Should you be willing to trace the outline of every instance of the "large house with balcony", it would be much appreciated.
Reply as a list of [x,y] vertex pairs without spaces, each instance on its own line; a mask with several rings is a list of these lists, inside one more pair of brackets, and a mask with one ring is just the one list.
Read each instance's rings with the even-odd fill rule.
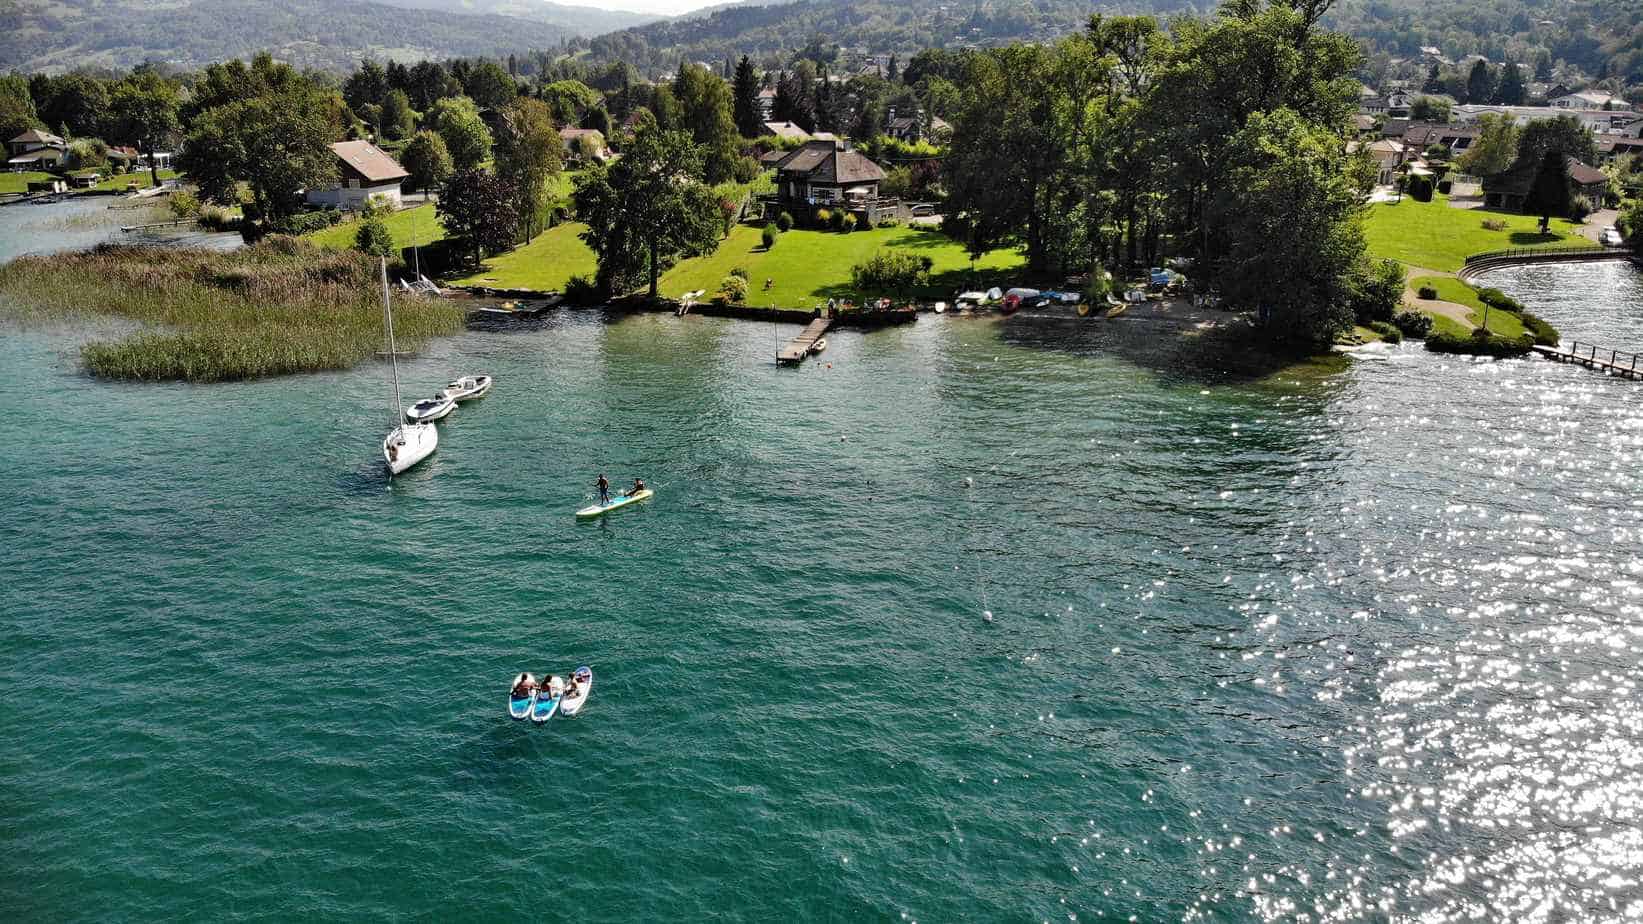
[[31,129],[7,141],[8,168],[14,170],[39,170],[55,166],[65,158],[67,146],[62,138],[51,133],[35,129]]
[[[884,170],[866,156],[848,147],[848,143],[825,139],[810,141],[790,151],[774,164],[776,175],[776,195],[766,200],[766,212],[772,215],[785,210],[796,215],[810,216],[819,208],[842,209],[858,214],[858,219],[870,225],[891,214],[881,214],[879,184],[885,177]],[[896,204],[890,203],[887,210],[893,215]]]

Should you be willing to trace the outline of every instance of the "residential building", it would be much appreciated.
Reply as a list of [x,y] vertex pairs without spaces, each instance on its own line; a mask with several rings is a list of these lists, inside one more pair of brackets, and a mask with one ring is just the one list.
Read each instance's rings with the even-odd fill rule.
[[1407,149],[1416,152],[1424,151],[1437,144],[1449,149],[1452,154],[1458,154],[1468,149],[1481,133],[1479,129],[1467,126],[1445,125],[1423,122],[1410,122],[1401,137]]
[[901,141],[910,143],[952,136],[952,126],[938,117],[926,117],[925,111],[921,108],[916,109],[911,113],[898,114],[894,106],[887,113],[885,135]]
[[1600,110],[1607,108],[1626,108],[1625,101],[1606,92],[1595,90],[1587,90],[1548,97],[1548,103],[1551,107],[1559,109]]
[[1550,106],[1518,106],[1464,104],[1453,107],[1452,116],[1456,123],[1463,125],[1475,124],[1484,113],[1511,116],[1520,124],[1540,119],[1549,119],[1567,116],[1575,118],[1587,128],[1598,134],[1624,133],[1633,122],[1643,117],[1638,112],[1617,110],[1559,108]]
[[759,91],[756,98],[756,105],[759,121],[764,122],[772,121],[774,114],[774,109],[777,93],[775,88],[764,88]]
[[369,142],[361,140],[332,143],[330,147],[338,161],[339,185],[325,189],[309,189],[305,197],[309,204],[351,210],[361,209],[372,200],[387,201],[397,208],[401,201],[401,184],[409,175],[393,158]]
[[599,130],[573,127],[567,126],[559,130],[564,155],[567,161],[581,161],[583,138],[593,138],[597,147],[594,159],[603,160],[607,152],[604,135]]
[[[1390,139],[1380,139],[1369,143],[1363,148],[1376,163],[1377,169],[1376,185],[1389,186],[1394,184],[1398,170],[1406,161],[1407,151],[1403,143]],[[1349,150],[1355,150],[1354,146],[1349,146]]]
[[[1539,173],[1540,164],[1535,163],[1517,164],[1503,173],[1484,178],[1483,187],[1486,207],[1520,211]],[[1607,186],[1607,177],[1604,172],[1569,156],[1565,161],[1574,194],[1585,197],[1601,205]]]
[[14,170],[41,169],[57,166],[66,156],[67,144],[60,136],[40,130],[31,129],[7,141],[8,167]]
[[770,121],[762,124],[768,134],[784,139],[805,140],[811,136],[806,132],[798,124],[790,121],[776,122]]
[[858,215],[858,219],[870,226],[881,219],[895,215],[896,203],[880,204],[879,185],[885,176],[884,171],[868,157],[838,141],[811,139],[776,162],[776,195],[766,198],[766,213],[773,216],[783,210],[808,217],[818,208],[842,208]]

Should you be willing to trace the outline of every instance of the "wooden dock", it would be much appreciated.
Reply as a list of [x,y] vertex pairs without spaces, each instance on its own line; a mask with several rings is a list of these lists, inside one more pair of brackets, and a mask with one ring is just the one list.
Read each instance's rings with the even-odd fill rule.
[[802,362],[816,342],[822,338],[834,321],[828,317],[818,317],[810,322],[801,332],[778,350],[776,359],[779,364],[797,365]]
[[1643,378],[1643,369],[1639,368],[1639,354],[1622,352],[1576,341],[1571,343],[1567,349],[1536,345],[1532,349],[1541,356],[1561,362],[1576,363],[1598,371],[1634,379]]

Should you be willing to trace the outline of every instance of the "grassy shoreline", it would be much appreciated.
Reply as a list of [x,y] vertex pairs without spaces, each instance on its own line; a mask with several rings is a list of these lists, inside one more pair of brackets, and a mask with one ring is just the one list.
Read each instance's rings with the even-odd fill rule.
[[[26,323],[92,313],[137,322],[141,329],[118,340],[88,342],[80,352],[88,374],[120,380],[218,382],[351,368],[383,348],[382,314],[375,262],[363,255],[325,250],[297,239],[277,237],[237,251],[223,252],[172,248],[100,247],[88,252],[22,257],[0,268],[0,292],[9,298],[4,315]],[[463,328],[463,310],[453,305],[423,298],[396,297],[395,324],[399,348],[414,351],[434,337],[456,333]]]

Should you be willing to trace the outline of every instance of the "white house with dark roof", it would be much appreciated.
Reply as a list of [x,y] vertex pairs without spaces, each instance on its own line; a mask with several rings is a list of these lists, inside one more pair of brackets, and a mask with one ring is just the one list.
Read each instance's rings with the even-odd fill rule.
[[327,189],[309,189],[306,195],[307,202],[314,205],[350,210],[360,209],[373,199],[390,202],[396,208],[401,204],[401,184],[409,175],[393,158],[368,141],[335,142],[329,146],[338,159],[339,184]]
[[15,170],[38,169],[55,166],[66,157],[67,146],[65,140],[49,132],[31,129],[7,141],[8,168]]

